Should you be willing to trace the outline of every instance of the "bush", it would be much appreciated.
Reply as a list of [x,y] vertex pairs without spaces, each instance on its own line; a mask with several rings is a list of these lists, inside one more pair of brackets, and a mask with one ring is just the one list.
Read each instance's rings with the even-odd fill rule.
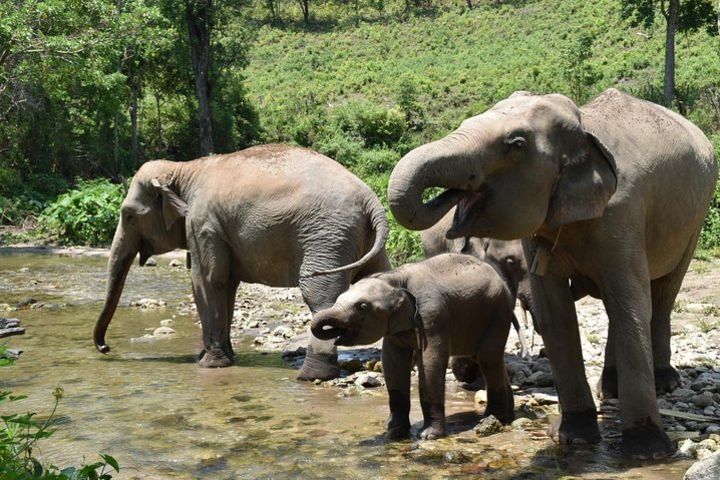
[[702,249],[720,249],[720,183],[717,183],[713,199],[711,202],[709,211],[705,219],[702,231],[701,232],[698,246]]
[[124,185],[112,184],[108,179],[99,179],[90,181],[79,181],[76,188],[61,195],[42,212],[39,218],[41,232],[47,233],[56,238],[59,243],[98,246],[107,244],[111,241],[119,218],[120,208],[125,192]]
[[338,130],[352,137],[363,141],[366,147],[383,146],[392,146],[401,139],[406,129],[405,115],[398,109],[388,109],[378,106],[366,101],[351,101],[334,109],[331,114],[331,128]]

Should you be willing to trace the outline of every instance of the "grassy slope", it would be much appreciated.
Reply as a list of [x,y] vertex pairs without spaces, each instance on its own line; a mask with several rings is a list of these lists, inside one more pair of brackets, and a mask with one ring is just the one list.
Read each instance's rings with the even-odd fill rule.
[[[664,25],[659,23],[649,31],[621,19],[618,0],[553,0],[517,1],[498,6],[490,1],[480,2],[469,12],[459,0],[454,0],[432,11],[413,15],[401,20],[397,13],[402,4],[387,4],[384,19],[368,9],[363,13],[368,20],[355,27],[350,6],[336,4],[315,5],[316,27],[307,32],[296,24],[277,28],[265,25],[259,29],[245,74],[250,101],[257,107],[268,141],[291,141],[294,126],[310,115],[320,116],[319,124],[328,123],[334,108],[350,100],[363,100],[390,108],[397,104],[402,85],[412,84],[418,91],[417,99],[426,120],[422,131],[408,134],[402,145],[390,145],[391,158],[397,160],[407,149],[439,137],[458,126],[464,118],[479,113],[516,90],[564,93],[572,97],[578,91],[567,77],[567,54],[584,34],[595,38],[589,65],[602,76],[575,101],[583,101],[611,85],[647,97],[662,85],[663,67]],[[678,89],[706,87],[720,79],[718,41],[704,32],[678,35],[677,60]],[[419,252],[417,236],[399,229],[391,219],[392,232],[389,246],[401,261],[403,249],[411,258]],[[389,169],[372,174],[354,168],[383,198]],[[713,127],[706,112],[691,110],[689,116],[708,130]],[[323,143],[316,138],[307,143],[323,152]],[[300,14],[286,7],[285,19]]]

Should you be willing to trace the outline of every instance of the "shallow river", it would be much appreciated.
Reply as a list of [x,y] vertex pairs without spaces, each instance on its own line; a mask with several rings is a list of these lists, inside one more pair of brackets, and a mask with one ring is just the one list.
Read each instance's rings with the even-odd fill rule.
[[[105,259],[0,252],[0,303],[15,304],[33,297],[45,307],[0,314],[20,318],[27,334],[6,339],[10,347],[25,350],[17,364],[0,370],[0,389],[29,396],[10,405],[12,412],[33,411],[47,415],[53,404],[52,389],[62,386],[65,393],[57,412],[57,432],[41,448],[42,458],[60,466],[95,460],[97,452],[113,454],[121,465],[120,478],[453,478],[458,477],[555,479],[566,475],[585,478],[679,479],[691,462],[683,460],[646,464],[625,461],[617,455],[612,440],[586,450],[557,448],[542,433],[548,420],[536,421],[531,427],[477,439],[471,429],[477,421],[471,394],[464,398],[451,388],[447,395],[451,436],[435,442],[385,442],[381,437],[387,412],[385,391],[373,391],[348,397],[338,396],[338,390],[294,381],[295,371],[284,364],[279,354],[262,354],[248,345],[237,349],[236,367],[208,371],[195,366],[195,353],[200,350],[200,332],[192,316],[178,315],[175,306],[190,293],[188,274],[184,269],[132,267],[120,305],[107,335],[113,351],[105,357],[94,350],[91,333],[105,294]],[[176,336],[151,342],[132,341],[174,315]],[[168,302],[167,309],[143,311],[127,305],[143,297],[160,298]],[[412,421],[420,422],[419,405],[414,397]]]

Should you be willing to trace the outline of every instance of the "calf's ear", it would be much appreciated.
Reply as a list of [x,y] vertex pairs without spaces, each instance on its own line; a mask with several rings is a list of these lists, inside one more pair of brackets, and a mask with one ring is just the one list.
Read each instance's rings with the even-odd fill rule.
[[420,316],[417,307],[417,301],[413,294],[408,290],[404,288],[394,288],[393,292],[395,296],[388,323],[388,329],[387,334],[392,335],[413,329],[420,323]]

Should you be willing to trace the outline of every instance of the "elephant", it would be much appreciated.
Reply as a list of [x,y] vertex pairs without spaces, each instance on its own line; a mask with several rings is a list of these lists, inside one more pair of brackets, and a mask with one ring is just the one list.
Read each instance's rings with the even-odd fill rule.
[[407,264],[395,270],[369,276],[352,285],[348,291],[340,295],[332,307],[315,314],[311,324],[313,335],[322,340],[335,339],[336,345],[362,345],[374,343],[383,337],[382,362],[389,399],[390,414],[387,424],[387,437],[394,439],[409,435],[410,381],[414,352],[418,367],[420,400],[424,421],[420,435],[421,439],[434,439],[445,435],[445,374],[450,355],[475,356],[486,379],[488,402],[484,415],[493,415],[506,424],[514,419],[513,396],[504,364],[504,348],[513,315],[513,299],[505,283],[492,266],[471,256],[456,254],[443,254],[412,264]]
[[[455,209],[453,207],[438,223],[420,233],[424,253],[426,258],[443,253],[460,253],[467,254],[486,261],[496,267],[510,289],[513,296],[519,301],[523,318],[521,325],[514,316],[513,326],[517,332],[520,345],[521,357],[529,357],[529,350],[524,334],[524,328],[528,327],[527,312],[530,308],[530,289],[527,274],[527,268],[520,240],[505,241],[487,238],[481,238],[469,236],[460,238],[448,239],[445,234],[451,227]],[[457,380],[473,384],[479,373],[476,364],[467,360],[451,359],[451,366]]]
[[[104,307],[95,325],[94,344],[101,353],[109,352],[105,334],[117,306],[129,268],[138,251],[140,266],[151,256],[179,248],[188,249],[191,255],[191,284],[201,323],[204,348],[198,357],[201,367],[225,367],[232,364],[234,353],[229,338],[236,292],[241,281],[280,287],[299,286],[304,300],[312,313],[329,307],[351,282],[369,274],[391,268],[385,249],[388,227],[384,208],[372,190],[337,162],[312,150],[270,143],[233,153],[206,157],[187,162],[158,160],[145,163],[134,176],[122,206],[108,261],[108,282]],[[302,380],[336,378],[339,374],[336,346],[310,338],[306,359],[297,377]]]
[[[581,290],[601,297],[609,318],[608,340],[615,367],[605,367],[602,378],[616,378],[622,425],[622,453],[638,458],[661,458],[672,454],[675,448],[662,428],[656,401],[655,378],[676,386],[680,377],[670,364],[670,320],[673,304],[691,259],[714,191],[718,168],[711,143],[695,125],[673,111],[610,88],[582,107],[560,94],[537,95],[519,91],[483,113],[463,121],[459,128],[444,138],[416,148],[402,158],[392,172],[388,187],[389,207],[400,225],[422,231],[439,221],[451,207],[457,206],[448,238],[474,236],[521,240],[530,271],[533,306],[559,394],[562,417],[550,432],[556,441],[566,444],[600,442],[596,409],[585,374],[574,299]],[[421,198],[424,191],[432,186],[446,189],[427,203]]]

